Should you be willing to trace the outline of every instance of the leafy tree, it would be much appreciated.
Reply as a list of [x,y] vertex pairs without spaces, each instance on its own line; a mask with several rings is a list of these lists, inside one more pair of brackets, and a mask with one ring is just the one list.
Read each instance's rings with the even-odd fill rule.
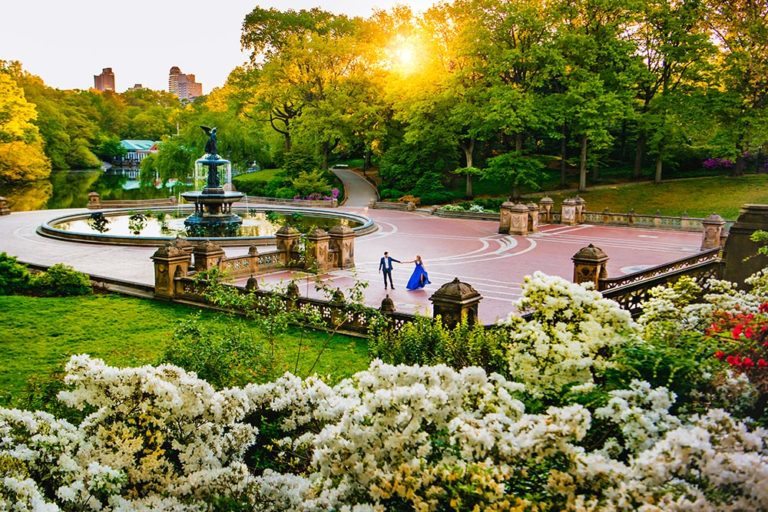
[[0,181],[33,181],[47,177],[50,173],[50,163],[44,154],[38,129],[32,122],[36,116],[36,110],[34,105],[27,102],[23,90],[18,86],[13,78],[0,67]]
[[313,193],[318,193],[326,195],[330,193],[331,187],[326,178],[325,173],[321,170],[317,169],[310,172],[301,171],[295,179],[291,180],[292,185],[302,196],[307,196]]
[[720,66],[721,73],[720,77],[724,90],[718,113],[722,126],[719,136],[721,155],[736,160],[732,171],[736,175],[741,175],[745,169],[748,153],[764,144],[768,138],[768,29],[768,5],[758,0],[706,0],[706,20],[721,51]]
[[544,177],[543,169],[544,165],[539,159],[524,155],[519,152],[510,152],[499,156],[493,157],[488,160],[488,167],[484,170],[483,179],[492,180],[499,182],[512,184],[511,196],[518,199],[521,186],[527,186],[537,191]]

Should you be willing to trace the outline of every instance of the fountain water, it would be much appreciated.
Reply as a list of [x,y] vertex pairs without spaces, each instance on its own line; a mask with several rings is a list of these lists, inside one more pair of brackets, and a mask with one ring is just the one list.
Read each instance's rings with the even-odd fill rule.
[[232,204],[240,200],[245,195],[239,192],[225,191],[220,182],[218,168],[222,166],[229,166],[230,162],[220,157],[217,153],[217,128],[210,128],[203,126],[202,128],[209,137],[205,147],[206,155],[195,162],[208,168],[206,185],[201,191],[181,193],[182,197],[195,205],[195,212],[184,221],[185,225],[190,236],[196,237],[217,236],[237,236],[242,219],[232,212]]

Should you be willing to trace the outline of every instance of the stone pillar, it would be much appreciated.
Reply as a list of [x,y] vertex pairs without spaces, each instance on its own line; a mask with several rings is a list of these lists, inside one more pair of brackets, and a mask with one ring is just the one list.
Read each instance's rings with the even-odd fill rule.
[[245,287],[246,291],[250,291],[249,292],[258,290],[259,288],[258,282],[257,278],[253,275],[251,275],[247,281]]
[[287,267],[297,266],[299,260],[298,253],[298,247],[300,236],[299,230],[291,226],[282,226],[276,233],[276,244],[277,250],[281,252],[282,264]]
[[530,203],[527,205],[528,211],[528,229],[529,233],[535,233],[539,231],[539,207],[534,203]]
[[195,245],[187,240],[186,238],[177,236],[171,243],[174,247],[179,248],[189,255],[192,255]]
[[329,234],[331,240],[330,243],[338,252],[339,256],[338,266],[343,269],[355,267],[354,256],[354,251],[355,233],[349,226],[338,224],[330,229]]
[[412,212],[416,210],[416,206],[414,202],[410,201],[406,203],[406,211]]
[[100,199],[100,195],[95,192],[89,192],[88,196],[88,200],[87,209],[99,209],[101,206]]
[[586,282],[590,282],[594,284],[595,290],[599,290],[599,280],[602,278],[607,278],[607,263],[609,258],[602,249],[591,244],[581,249],[572,257],[574,267],[573,282],[578,284]]
[[194,269],[198,272],[205,271],[220,265],[225,256],[224,250],[219,246],[208,240],[207,240],[194,247],[193,251],[194,259]]
[[331,265],[328,258],[329,250],[329,244],[330,236],[326,231],[320,228],[316,228],[307,235],[308,246],[305,258],[305,269],[320,272],[324,272],[330,269]]
[[0,196],[0,216],[7,215],[9,215],[11,212],[7,205],[7,199],[4,197]]
[[251,275],[258,274],[259,270],[259,254],[257,246],[253,245],[249,246],[248,253],[249,258],[248,262],[249,268]]
[[172,299],[175,297],[175,277],[181,277],[187,275],[190,265],[190,255],[182,249],[174,246],[170,243],[156,250],[151,258],[154,264],[155,288],[154,293],[156,297]]
[[768,267],[768,256],[758,254],[757,250],[762,245],[750,240],[751,234],[758,230],[768,230],[768,205],[747,204],[742,206],[737,222],[730,229],[725,244],[723,257],[724,265],[723,279],[734,282],[742,288],[746,288],[745,279],[758,271]]
[[440,316],[444,325],[450,328],[454,327],[464,320],[471,326],[478,322],[478,307],[482,297],[472,286],[466,283],[461,282],[456,277],[452,282],[445,284],[438,289],[429,299],[433,304],[433,317]]
[[552,223],[553,218],[552,213],[554,202],[550,197],[546,196],[539,201],[540,212],[541,210],[543,213],[543,219],[539,219],[546,223]]
[[513,235],[528,235],[529,219],[528,221],[529,211],[527,206],[523,204],[515,204],[510,211],[510,228],[509,233]]
[[702,221],[703,227],[703,236],[701,248],[702,251],[721,247],[722,237],[722,233],[725,222],[722,217],[714,213],[712,213]]
[[498,233],[502,234],[509,234],[510,230],[511,222],[511,210],[515,203],[508,201],[505,202],[500,205],[500,221]]
[[576,223],[580,224],[585,222],[586,205],[586,201],[578,195],[574,198],[576,209]]
[[575,200],[570,198],[563,201],[561,207],[561,223],[565,225],[577,225],[577,204]]

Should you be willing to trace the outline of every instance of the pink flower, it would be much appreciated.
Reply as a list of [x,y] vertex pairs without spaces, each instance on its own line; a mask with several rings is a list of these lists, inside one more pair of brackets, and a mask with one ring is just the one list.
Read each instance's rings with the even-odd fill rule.
[[714,353],[714,357],[718,358],[717,359],[721,360],[725,357],[725,353],[723,351],[719,350]]
[[765,359],[761,358],[760,358],[757,363],[758,367],[763,368],[768,367],[768,363]]
[[754,366],[754,363],[751,358],[747,357],[745,357],[742,361],[742,365],[746,368],[750,368]]

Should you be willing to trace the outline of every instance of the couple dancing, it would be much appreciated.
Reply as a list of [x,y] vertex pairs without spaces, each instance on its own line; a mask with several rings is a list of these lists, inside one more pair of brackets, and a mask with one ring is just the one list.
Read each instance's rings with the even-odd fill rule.
[[391,289],[395,290],[392,279],[393,262],[400,263],[415,263],[415,268],[406,286],[407,290],[415,290],[419,288],[423,288],[426,284],[431,284],[421,258],[418,254],[414,260],[402,262],[392,257],[385,250],[384,255],[380,260],[379,272],[383,272],[385,289],[387,289],[387,278]]

